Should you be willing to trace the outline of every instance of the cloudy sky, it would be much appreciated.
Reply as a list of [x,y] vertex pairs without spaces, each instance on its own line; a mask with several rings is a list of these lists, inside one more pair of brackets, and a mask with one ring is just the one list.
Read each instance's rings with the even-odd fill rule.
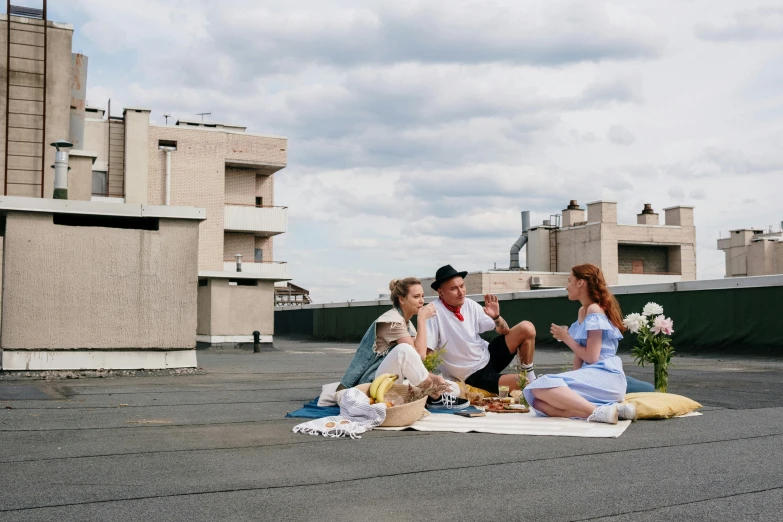
[[723,253],[715,250],[717,238],[731,228],[779,226],[783,138],[783,8],[779,2],[702,0],[607,2],[413,0],[381,1],[236,1],[203,0],[110,2],[103,0],[51,0],[49,17],[75,25],[74,50],[89,55],[88,102],[93,105],[134,106],[151,107],[153,121],[163,123],[163,112],[180,119],[211,111],[213,121],[246,124],[248,131],[289,137],[289,166],[276,176],[275,204],[289,206],[289,232],[275,239],[275,260],[287,261],[295,282],[309,289],[316,302],[371,299],[386,289],[390,277],[429,276],[445,262],[470,271],[508,266],[509,248],[520,232],[520,210],[531,210],[534,224],[563,209],[569,201],[617,200],[620,222],[632,223],[645,202],[657,209],[680,204],[696,206],[698,278],[723,277]]

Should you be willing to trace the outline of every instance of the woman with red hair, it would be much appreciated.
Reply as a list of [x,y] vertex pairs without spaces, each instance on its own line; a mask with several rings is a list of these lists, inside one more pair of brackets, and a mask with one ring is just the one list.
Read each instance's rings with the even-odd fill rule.
[[538,415],[571,418],[585,418],[589,421],[617,424],[618,419],[636,420],[636,411],[633,405],[620,405],[626,391],[626,378],[623,371],[621,359],[616,355],[618,344],[624,330],[619,304],[608,289],[600,268],[590,263],[572,267],[566,288],[569,300],[577,300],[581,302],[577,320],[569,328],[552,324],[550,330],[554,338],[565,343],[574,353],[573,370],[565,373],[540,376],[523,390],[526,398]]

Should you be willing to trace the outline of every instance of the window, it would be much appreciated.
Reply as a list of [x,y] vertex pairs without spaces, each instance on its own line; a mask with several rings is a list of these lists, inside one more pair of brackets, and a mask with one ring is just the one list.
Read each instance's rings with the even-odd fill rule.
[[263,205],[263,197],[256,197],[255,200],[255,206],[258,207],[262,207]]
[[229,286],[257,286],[258,281],[254,279],[229,279]]
[[259,248],[255,248],[254,251],[254,262],[258,263],[262,263],[263,261],[263,249]]
[[96,215],[68,214],[62,214],[58,213],[53,215],[53,224],[63,226],[112,228],[157,231],[159,230],[159,218],[147,217],[114,216]]
[[92,194],[98,195],[108,196],[107,177],[105,171],[92,171]]

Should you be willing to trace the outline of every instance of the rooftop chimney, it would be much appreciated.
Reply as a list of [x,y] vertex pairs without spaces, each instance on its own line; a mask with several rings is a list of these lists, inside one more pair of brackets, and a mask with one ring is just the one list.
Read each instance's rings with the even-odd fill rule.
[[567,207],[567,208],[562,211],[562,227],[570,227],[576,225],[574,224],[585,222],[585,211],[579,207],[577,200],[571,200]]
[[644,225],[659,225],[659,215],[653,211],[651,203],[645,203],[643,209],[641,213],[637,215],[637,224]]

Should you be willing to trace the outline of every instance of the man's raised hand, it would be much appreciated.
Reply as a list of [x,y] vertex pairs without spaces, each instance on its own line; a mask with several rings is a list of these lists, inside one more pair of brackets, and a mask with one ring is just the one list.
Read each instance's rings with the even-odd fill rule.
[[484,297],[484,302],[485,304],[483,308],[485,314],[494,320],[498,318],[500,314],[499,308],[499,304],[497,296],[490,294],[486,294]]

